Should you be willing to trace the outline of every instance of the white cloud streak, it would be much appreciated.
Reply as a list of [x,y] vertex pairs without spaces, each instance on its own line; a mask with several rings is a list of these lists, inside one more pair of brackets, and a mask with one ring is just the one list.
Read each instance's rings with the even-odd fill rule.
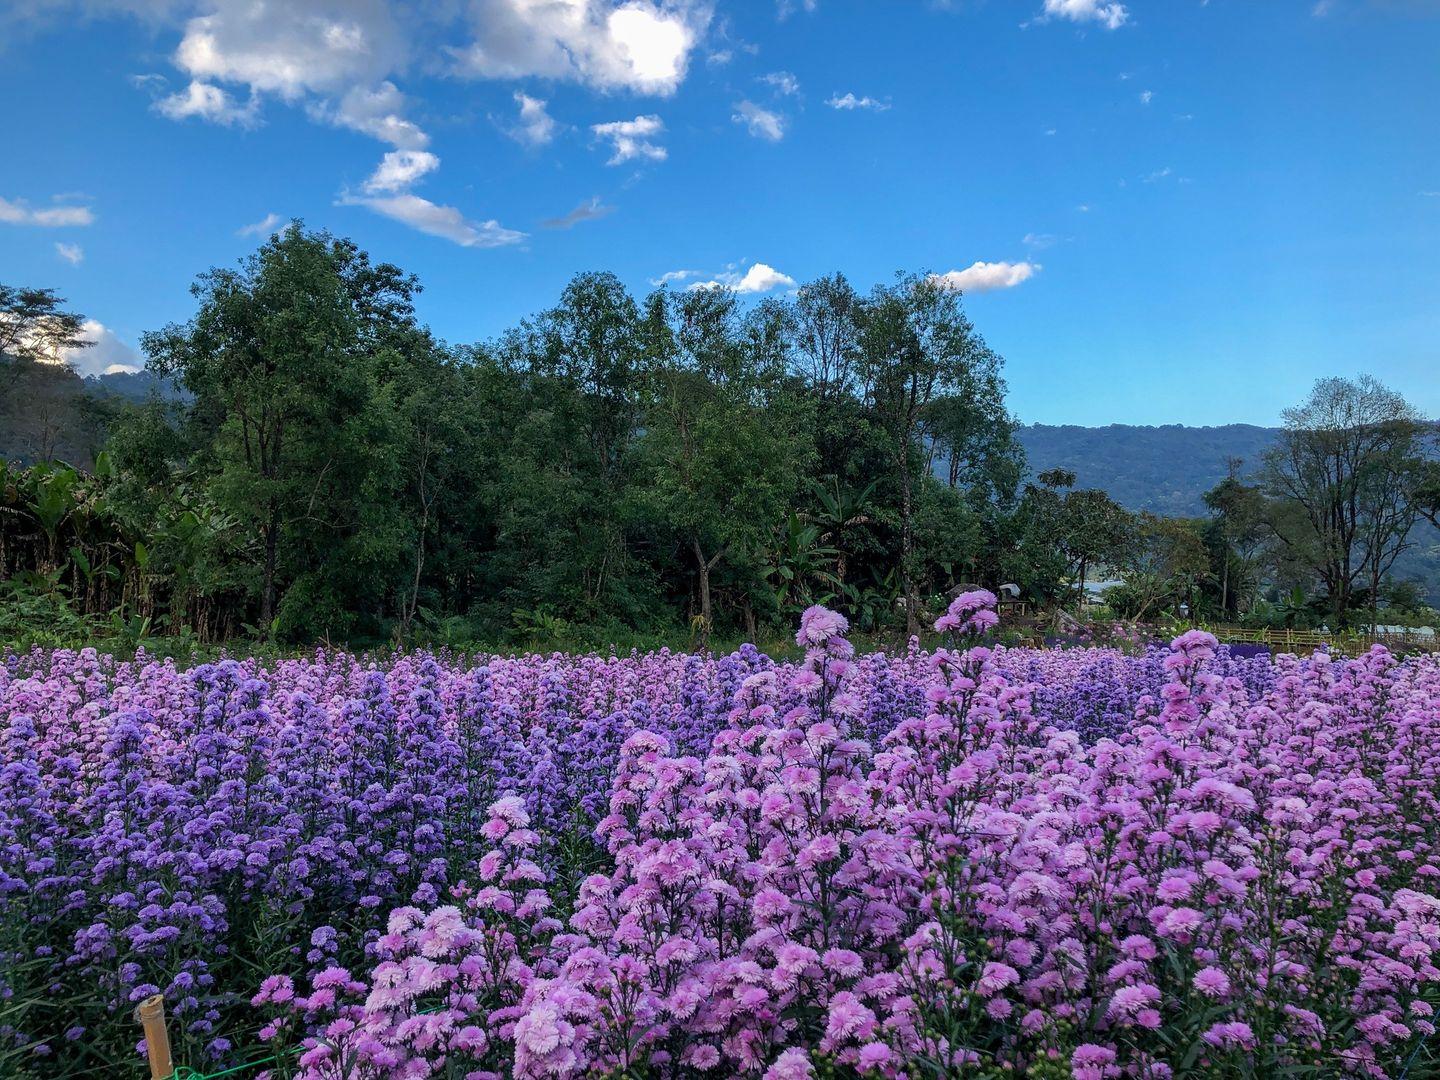
[[885,111],[891,107],[889,103],[867,96],[857,96],[852,91],[842,95],[834,95],[825,102],[830,108],[843,111],[865,110],[874,111]]
[[435,155],[427,151],[395,150],[386,153],[375,170],[362,186],[367,194],[393,193],[408,189],[419,180],[439,167],[440,159]]
[[236,235],[240,237],[254,236],[259,237],[267,237],[273,234],[281,224],[283,219],[278,214],[270,212],[257,222],[245,225],[236,230]]
[[782,140],[785,133],[785,119],[780,114],[745,100],[736,104],[732,120],[745,126],[752,136],[774,142]]
[[243,105],[224,89],[206,82],[192,80],[185,89],[156,100],[153,105],[154,111],[171,120],[180,121],[193,118],[224,126],[254,127],[259,121],[259,98],[253,95]]
[[342,195],[338,202],[342,205],[359,205],[427,234],[447,239],[463,247],[492,248],[514,245],[526,239],[525,233],[503,227],[496,220],[476,221],[468,219],[457,208],[438,204],[411,193],[400,193],[386,196],[366,196]]
[[661,162],[669,156],[666,148],[653,141],[664,132],[664,123],[658,115],[639,115],[632,120],[611,122],[593,125],[591,130],[598,138],[611,142],[612,154],[607,164],[616,166],[638,157]]
[[546,100],[532,97],[518,90],[513,96],[519,110],[519,123],[508,132],[518,141],[531,146],[539,146],[548,144],[553,140],[559,127],[558,123],[548,114]]
[[1039,265],[1026,261],[1012,263],[1004,261],[994,262],[977,261],[963,270],[952,270],[943,274],[932,274],[931,279],[945,289],[970,293],[994,291],[1015,287],[1030,279],[1041,269]]
[[96,218],[89,206],[55,205],[35,208],[23,199],[11,200],[0,196],[0,223],[44,227],[78,227],[91,225]]
[[585,202],[580,204],[563,216],[542,221],[542,226],[548,229],[569,229],[577,224],[602,218],[614,212],[615,207],[603,204],[598,195]]
[[778,94],[785,96],[798,96],[800,89],[800,85],[796,75],[787,71],[777,71],[759,77],[759,81],[764,83],[775,89]]
[[1045,0],[1042,18],[1059,18],[1079,23],[1096,22],[1111,30],[1117,29],[1128,21],[1129,13],[1125,6],[1117,0]]

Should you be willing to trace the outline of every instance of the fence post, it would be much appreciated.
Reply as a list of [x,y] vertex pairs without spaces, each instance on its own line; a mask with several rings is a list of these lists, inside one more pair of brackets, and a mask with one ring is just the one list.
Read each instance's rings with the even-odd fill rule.
[[168,1080],[175,1074],[171,1049],[165,1022],[164,998],[162,994],[155,994],[140,1003],[135,1011],[136,1018],[143,1026],[150,1069],[151,1080]]

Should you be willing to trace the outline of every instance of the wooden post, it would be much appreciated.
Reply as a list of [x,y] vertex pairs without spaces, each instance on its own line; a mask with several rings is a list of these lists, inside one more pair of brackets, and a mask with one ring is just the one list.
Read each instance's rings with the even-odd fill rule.
[[146,1042],[151,1080],[170,1080],[174,1073],[171,1049],[165,1022],[164,997],[160,994],[156,994],[140,1002],[135,1011],[136,1019],[142,1024]]

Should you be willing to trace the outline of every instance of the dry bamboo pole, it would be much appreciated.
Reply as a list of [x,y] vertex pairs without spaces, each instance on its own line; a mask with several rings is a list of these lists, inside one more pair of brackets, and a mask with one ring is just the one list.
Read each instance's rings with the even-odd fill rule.
[[168,1080],[175,1074],[168,1034],[165,1022],[164,997],[160,994],[155,994],[141,1002],[135,1010],[136,1019],[142,1024],[146,1042],[151,1080]]

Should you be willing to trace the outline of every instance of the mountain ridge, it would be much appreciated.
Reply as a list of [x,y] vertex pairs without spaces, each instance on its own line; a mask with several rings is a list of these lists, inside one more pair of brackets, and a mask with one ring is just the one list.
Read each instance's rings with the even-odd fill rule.
[[1060,467],[1076,473],[1078,487],[1100,487],[1128,509],[1171,516],[1192,517],[1206,514],[1203,495],[1228,475],[1230,458],[1241,458],[1240,475],[1249,475],[1258,467],[1261,457],[1278,439],[1281,429],[1247,424],[1236,424],[1194,427],[1180,424],[1150,425],[1111,424],[1102,426],[1033,424],[1022,426],[1016,435],[1024,447],[1032,474]]

